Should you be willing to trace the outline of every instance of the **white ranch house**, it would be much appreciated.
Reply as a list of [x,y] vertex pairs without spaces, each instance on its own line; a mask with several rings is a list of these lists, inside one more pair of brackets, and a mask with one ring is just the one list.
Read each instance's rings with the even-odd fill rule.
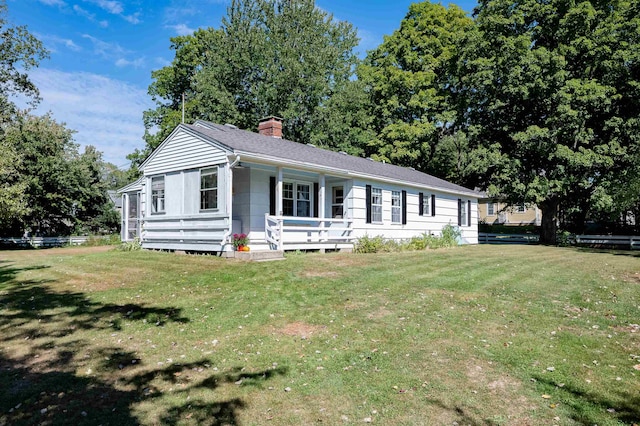
[[474,244],[478,243],[477,212],[479,193],[418,171],[281,139],[282,123],[278,118],[271,117],[261,122],[258,133],[238,129],[234,126],[197,121],[193,124],[180,124],[146,160],[140,167],[144,177],[118,191],[123,195],[122,240],[127,241],[139,237],[143,248],[224,253],[233,250],[233,233],[247,233],[250,250],[351,249],[359,236],[381,236],[401,240],[425,233],[438,235],[447,223],[460,228],[463,243]]

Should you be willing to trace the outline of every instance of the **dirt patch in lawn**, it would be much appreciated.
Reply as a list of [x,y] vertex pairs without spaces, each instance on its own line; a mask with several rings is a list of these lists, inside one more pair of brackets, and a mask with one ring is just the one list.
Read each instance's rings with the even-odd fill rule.
[[321,326],[313,325],[302,322],[295,322],[285,325],[283,328],[276,330],[276,333],[283,334],[289,336],[299,337],[305,339],[310,337],[315,334],[317,334],[326,329],[326,326]]
[[342,275],[335,271],[321,270],[306,270],[308,271],[304,271],[301,275],[306,278],[333,278],[338,277]]
[[470,390],[475,398],[481,399],[486,398],[492,401],[500,400],[507,401],[514,401],[515,397],[515,403],[510,403],[508,407],[502,407],[503,413],[509,420],[509,424],[520,425],[526,425],[533,424],[529,416],[532,411],[536,408],[523,394],[523,390],[522,383],[515,378],[503,373],[498,372],[492,365],[486,362],[475,359],[471,359],[467,364],[466,376],[468,380]]
[[367,317],[370,319],[378,319],[386,317],[392,314],[392,311],[388,310],[386,307],[382,306],[375,311],[368,314]]

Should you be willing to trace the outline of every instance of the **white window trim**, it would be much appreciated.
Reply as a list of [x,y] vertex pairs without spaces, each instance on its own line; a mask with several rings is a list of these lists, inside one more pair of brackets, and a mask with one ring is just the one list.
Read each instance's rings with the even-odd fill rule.
[[[199,169],[199,212],[214,212],[219,210],[218,206],[219,202],[218,196],[219,194],[219,170],[217,166],[212,166]],[[202,208],[202,195],[203,191],[211,191],[216,190],[216,207],[212,208]],[[216,184],[215,188],[202,189],[202,182],[203,172],[208,172],[203,174],[206,175],[216,174]]]
[[459,211],[460,217],[460,226],[469,226],[468,221],[468,216],[467,207],[468,203],[466,199],[462,199],[460,205],[460,213]]
[[[383,196],[383,192],[382,188],[371,187],[371,198],[370,202],[371,206],[371,224],[383,224],[383,202],[384,204]],[[374,217],[376,207],[379,207],[380,216],[380,220],[376,220]],[[376,197],[375,191],[379,191],[379,195],[380,203],[378,204],[374,204],[374,197]]]
[[[314,183],[312,182],[300,180],[283,179],[282,184],[283,182],[282,196],[282,205],[283,211],[280,213],[284,216],[291,217],[312,217],[313,213],[313,208],[315,201],[314,187]],[[305,185],[309,186],[309,216],[297,216],[298,204],[298,185]],[[284,203],[285,199],[293,201],[293,215],[284,215]],[[292,192],[293,190],[293,199],[284,197],[284,185],[288,183],[293,185]]]
[[[150,194],[149,192],[150,200],[150,211],[151,215],[159,215],[166,214],[166,175],[162,174],[164,175],[159,175],[150,177]],[[160,179],[161,177],[163,185],[162,190],[162,210],[156,210],[157,206],[154,200],[154,192],[153,185],[154,179]]]
[[[343,218],[345,214],[345,189],[344,185],[336,185],[332,186],[331,193],[331,218]],[[336,202],[336,192],[335,194],[336,189],[342,189],[342,202]],[[337,207],[341,208],[341,214],[338,216],[334,215],[334,208]]]
[[[391,190],[391,223],[395,225],[402,224],[402,191],[396,190]],[[394,210],[397,214],[397,220],[394,220]],[[394,199],[399,203],[396,205],[394,205]]]

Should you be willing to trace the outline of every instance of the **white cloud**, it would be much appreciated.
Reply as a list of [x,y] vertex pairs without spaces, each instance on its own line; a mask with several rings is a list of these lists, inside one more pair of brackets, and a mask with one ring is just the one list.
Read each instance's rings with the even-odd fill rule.
[[124,7],[122,2],[113,0],[84,0],[84,1],[95,5],[107,12],[111,14],[119,16],[128,22],[135,25],[141,22],[139,18],[140,12],[135,13],[127,15],[124,14]]
[[124,19],[128,22],[135,25],[141,22],[139,18],[140,14],[140,12],[137,12],[131,15],[121,15],[123,19]]
[[91,41],[93,45],[94,49],[94,53],[99,55],[106,59],[113,59],[116,57],[120,57],[130,52],[126,50],[116,43],[109,43],[101,40],[88,34],[83,34],[82,37],[87,39]]
[[55,6],[62,7],[66,6],[66,3],[62,0],[39,0],[39,2],[49,6]]
[[193,34],[195,30],[194,29],[189,27],[185,24],[177,24],[175,25],[169,25],[165,26],[165,28],[172,29],[176,32],[175,33],[181,36]]
[[130,61],[123,58],[118,59],[115,63],[116,66],[121,67],[128,67],[130,66],[135,68],[139,68],[145,65],[146,62],[144,57],[141,57]]
[[96,5],[102,9],[112,14],[118,15],[123,13],[124,9],[121,2],[117,1],[109,0],[84,0]]
[[108,25],[108,21],[104,20],[100,21],[97,21],[96,16],[95,14],[91,13],[88,11],[77,5],[73,5],[73,10],[80,16],[84,17],[89,20],[89,21],[98,23],[101,27],[106,28]]
[[59,46],[63,46],[70,50],[78,52],[82,50],[82,48],[76,44],[73,40],[64,38],[54,35],[49,35],[35,34],[38,39],[40,39],[51,52],[57,52],[59,47]]
[[162,67],[169,66],[172,64],[171,60],[161,57],[156,57],[155,59],[155,63],[160,66]]
[[30,77],[39,89],[43,100],[35,113],[42,114],[50,110],[57,121],[66,123],[67,127],[78,132],[74,136],[82,151],[86,145],[93,145],[104,154],[104,160],[119,165],[127,163],[126,156],[137,148],[141,149],[145,146],[142,138],[144,131],[142,112],[154,106],[145,90],[122,81],[95,74],[79,72],[67,72],[40,68],[30,72]]

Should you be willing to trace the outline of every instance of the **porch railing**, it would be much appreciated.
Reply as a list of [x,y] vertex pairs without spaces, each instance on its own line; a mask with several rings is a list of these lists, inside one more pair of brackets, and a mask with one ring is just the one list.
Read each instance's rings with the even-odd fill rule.
[[282,250],[289,248],[294,249],[302,247],[313,248],[323,248],[351,243],[353,239],[353,220],[344,218],[339,219],[325,218],[291,217],[293,216],[276,216],[265,214],[265,238],[267,242],[273,249]]

